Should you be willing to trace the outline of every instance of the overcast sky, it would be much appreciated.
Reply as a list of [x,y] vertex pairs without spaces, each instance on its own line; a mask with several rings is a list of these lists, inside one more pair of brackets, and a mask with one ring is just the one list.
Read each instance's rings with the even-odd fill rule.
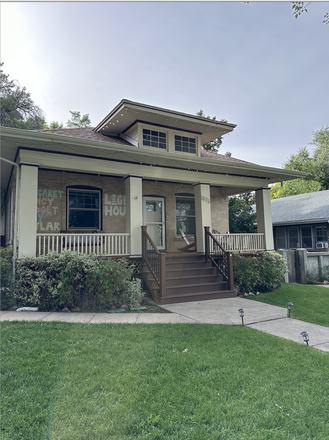
[[291,3],[239,2],[92,2],[19,3],[1,3],[1,59],[5,73],[27,88],[36,104],[44,111],[48,122],[55,120],[66,123],[71,109],[90,114],[92,125],[96,125],[122,98],[193,114],[202,108],[207,115],[223,118],[238,125],[232,134],[225,136],[220,152],[231,151],[232,156],[263,165],[281,167],[291,154],[309,143],[312,139],[312,132],[329,124],[329,25],[322,24],[324,14],[329,11],[329,2],[310,3],[307,13],[296,19],[292,16]]

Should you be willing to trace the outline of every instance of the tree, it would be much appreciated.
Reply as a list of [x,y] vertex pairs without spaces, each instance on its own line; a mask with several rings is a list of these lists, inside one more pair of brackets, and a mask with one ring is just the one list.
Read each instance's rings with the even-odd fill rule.
[[329,126],[326,126],[317,131],[313,132],[313,141],[310,143],[316,147],[314,153],[313,175],[314,180],[316,180],[320,183],[323,190],[329,190]]
[[25,87],[21,87],[16,80],[9,80],[9,75],[5,74],[1,68],[4,63],[0,63],[0,124],[3,126],[18,128],[31,130],[36,129],[42,129],[45,122],[43,111],[39,107],[35,105],[31,97],[30,93],[27,92]]
[[[217,152],[220,147],[222,143],[222,137],[218,137],[218,138],[203,145],[202,146],[203,149],[209,151],[213,152]],[[212,117],[208,116],[206,116],[204,112],[201,108],[196,114],[197,116],[213,120],[216,120],[216,116]],[[229,122],[226,120],[221,118],[220,122]],[[228,151],[225,155],[229,156],[232,154]]]
[[309,181],[305,179],[297,179],[285,182],[281,187],[281,183],[277,183],[271,187],[271,199],[281,198],[295,195],[308,193],[312,192],[316,192],[321,190],[321,183],[314,181]]
[[71,119],[68,120],[66,126],[69,128],[84,128],[89,127],[91,126],[91,122],[89,118],[89,114],[86,114],[82,116],[81,115],[79,111],[70,111],[71,115]]
[[[306,147],[300,148],[296,153],[291,155],[288,161],[284,163],[284,168],[287,169],[306,172],[310,174],[303,179],[297,179],[283,183],[283,188],[279,189],[280,184],[276,184],[272,187],[271,198],[287,197],[288,196],[329,189],[329,125],[313,132],[313,141],[309,144],[315,146],[313,156]],[[278,188],[275,192],[274,188]]]
[[231,233],[249,233],[255,231],[254,225],[256,222],[256,214],[253,209],[254,200],[252,195],[250,192],[246,192],[246,193],[235,196],[229,197],[229,227]]
[[44,129],[52,129],[50,130],[57,129],[63,129],[64,127],[63,123],[62,122],[60,123],[57,121],[53,121],[48,124],[50,125],[45,124],[44,127]]
[[[305,5],[305,2],[292,2],[292,7],[293,13],[296,19],[303,13],[305,12],[307,13],[308,12],[306,8],[312,3],[310,2]],[[329,24],[329,12],[325,13],[322,23],[327,24]]]

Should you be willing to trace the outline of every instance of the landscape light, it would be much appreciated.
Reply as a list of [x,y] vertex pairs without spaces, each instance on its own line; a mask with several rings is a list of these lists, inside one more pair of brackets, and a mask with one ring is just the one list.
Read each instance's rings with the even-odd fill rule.
[[288,317],[290,317],[291,310],[293,305],[295,305],[291,302],[288,302],[287,306],[288,304]]
[[308,346],[309,344],[309,339],[308,332],[304,331],[299,334],[303,337],[304,343],[305,341]]
[[242,321],[242,325],[244,325],[244,308],[243,310],[242,308],[238,310],[239,313]]

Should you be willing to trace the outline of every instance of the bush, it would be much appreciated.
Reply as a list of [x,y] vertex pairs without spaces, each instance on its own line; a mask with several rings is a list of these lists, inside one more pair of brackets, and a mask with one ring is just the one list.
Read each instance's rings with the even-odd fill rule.
[[268,252],[262,252],[253,256],[242,256],[238,254],[233,254],[233,263],[234,283],[244,292],[269,292],[274,290],[283,281],[286,270],[286,263],[282,256],[276,253]]
[[12,291],[13,281],[13,252],[12,248],[6,247],[8,248],[0,248],[0,261],[1,283],[1,309],[6,310],[14,305],[15,301],[14,300]]
[[140,283],[131,280],[134,266],[128,267],[128,262],[124,259],[119,260],[101,259],[94,255],[80,255],[69,251],[65,251],[59,254],[50,254],[46,256],[28,257],[17,262],[15,289],[15,298],[19,306],[37,306],[45,310],[49,310],[62,306],[93,309],[110,304],[110,301],[114,294],[127,298],[128,305],[134,305],[134,296],[131,292],[135,291],[141,296]]

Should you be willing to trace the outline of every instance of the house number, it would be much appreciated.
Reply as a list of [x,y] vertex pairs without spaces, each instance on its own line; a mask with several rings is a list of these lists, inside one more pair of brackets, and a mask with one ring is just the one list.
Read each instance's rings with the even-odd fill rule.
[[201,200],[207,203],[210,203],[210,199],[204,196],[201,196]]

